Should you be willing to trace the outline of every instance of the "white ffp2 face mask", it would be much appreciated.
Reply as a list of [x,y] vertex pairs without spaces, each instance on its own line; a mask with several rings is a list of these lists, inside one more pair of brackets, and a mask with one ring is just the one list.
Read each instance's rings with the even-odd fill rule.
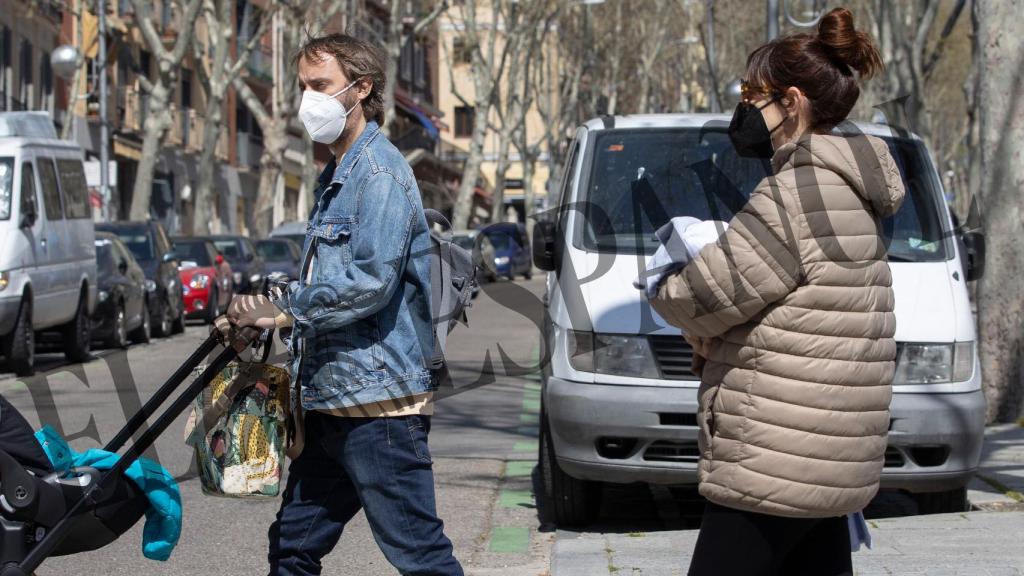
[[349,111],[336,98],[356,84],[358,80],[353,82],[335,94],[329,95],[309,89],[304,91],[299,109],[299,116],[312,140],[324,144],[330,144],[336,141],[343,133]]

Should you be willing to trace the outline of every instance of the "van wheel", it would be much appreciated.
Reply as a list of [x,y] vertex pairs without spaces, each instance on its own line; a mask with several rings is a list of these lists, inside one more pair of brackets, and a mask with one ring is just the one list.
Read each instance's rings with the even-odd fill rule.
[[969,510],[969,504],[967,498],[967,487],[963,487],[955,489],[941,492],[915,494],[914,497],[918,505],[919,514],[938,514],[947,513],[964,512]]
[[86,298],[84,294],[80,297],[74,318],[63,327],[64,353],[67,360],[74,363],[87,362],[90,358],[91,324],[87,309]]
[[130,333],[129,337],[133,343],[141,344],[148,343],[151,338],[151,320],[149,314],[148,307],[144,298],[141,310],[142,323]]
[[551,511],[550,518],[559,526],[578,527],[588,524],[596,517],[600,503],[600,484],[577,479],[566,474],[558,464],[546,414],[542,412],[539,445],[539,465],[542,483]]
[[35,346],[34,331],[32,327],[32,315],[31,304],[27,299],[22,301],[14,328],[10,334],[3,338],[1,351],[10,369],[19,377],[28,377],[34,373],[34,358]]

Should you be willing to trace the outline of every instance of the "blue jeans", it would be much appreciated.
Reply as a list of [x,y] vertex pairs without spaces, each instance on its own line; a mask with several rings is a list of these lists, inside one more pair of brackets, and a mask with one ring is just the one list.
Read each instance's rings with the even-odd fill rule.
[[310,411],[305,413],[305,446],[300,456],[291,463],[281,508],[269,531],[270,575],[319,575],[322,570],[321,560],[337,543],[347,522],[363,508],[375,540],[387,559],[404,576],[463,576],[463,569],[454,557],[451,541],[444,535],[443,524],[436,512],[432,463],[427,443],[430,421],[428,415],[391,418],[344,418]]

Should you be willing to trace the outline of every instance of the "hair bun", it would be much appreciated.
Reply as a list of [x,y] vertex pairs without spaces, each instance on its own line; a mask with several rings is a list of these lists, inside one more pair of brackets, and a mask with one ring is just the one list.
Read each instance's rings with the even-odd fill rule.
[[818,39],[830,55],[858,72],[862,78],[870,78],[884,67],[878,50],[867,33],[855,30],[853,13],[845,7],[838,7],[825,14],[820,21],[818,28]]

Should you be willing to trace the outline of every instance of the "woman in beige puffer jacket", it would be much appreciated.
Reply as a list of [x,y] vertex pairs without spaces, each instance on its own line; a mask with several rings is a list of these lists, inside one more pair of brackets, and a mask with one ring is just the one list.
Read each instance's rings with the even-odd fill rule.
[[[769,43],[751,54],[743,98],[729,133],[741,154],[771,156],[772,174],[760,183],[718,242],[704,248],[696,259],[661,285],[651,305],[668,323],[680,327],[705,357],[699,394],[700,493],[710,500],[690,574],[843,574],[849,567],[849,543],[844,515],[863,509],[877,492],[886,444],[895,355],[893,293],[880,220],[896,212],[905,194],[900,174],[884,142],[874,137],[833,135],[830,130],[846,117],[859,94],[853,70],[866,77],[882,65],[868,37],[854,30],[851,12],[838,8],[823,18],[817,35],[796,35]],[[765,546],[751,546],[750,539],[768,538]]]

